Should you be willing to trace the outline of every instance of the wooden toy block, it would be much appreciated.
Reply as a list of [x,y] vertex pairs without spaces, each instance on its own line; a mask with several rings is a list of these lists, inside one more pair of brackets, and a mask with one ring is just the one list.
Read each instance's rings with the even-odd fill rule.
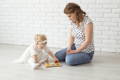
[[45,66],[46,68],[55,67],[60,67],[61,66],[60,62],[56,62],[58,63],[46,63]]

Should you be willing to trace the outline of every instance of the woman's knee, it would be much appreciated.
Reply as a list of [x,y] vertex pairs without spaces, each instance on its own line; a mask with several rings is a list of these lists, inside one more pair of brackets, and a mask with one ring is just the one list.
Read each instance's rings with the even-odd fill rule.
[[71,66],[75,66],[76,65],[72,62],[74,61],[69,60],[65,60],[66,64]]
[[75,60],[72,56],[66,56],[66,57],[65,61],[67,65],[74,66],[76,65]]
[[80,56],[76,55],[72,54],[74,55],[67,55],[66,57],[66,61],[65,59],[66,63],[67,64],[73,66],[83,64],[91,62],[90,61],[90,59],[84,56]]
[[60,61],[63,61],[65,59],[66,53],[66,49],[66,48],[59,51],[56,52],[55,55]]
[[67,65],[74,66],[84,64],[91,62],[89,61],[79,61],[75,62],[75,61],[71,59],[67,59],[65,60]]
[[65,55],[66,51],[66,47],[65,49],[60,50],[55,53],[55,56],[61,56]]

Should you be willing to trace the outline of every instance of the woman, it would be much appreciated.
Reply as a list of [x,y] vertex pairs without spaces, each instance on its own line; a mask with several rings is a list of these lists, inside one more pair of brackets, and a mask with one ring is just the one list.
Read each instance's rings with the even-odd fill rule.
[[80,7],[78,4],[72,3],[68,3],[64,9],[64,12],[70,20],[71,21],[71,25],[68,30],[68,32],[69,36],[68,34],[67,48],[61,50],[57,52],[56,52],[55,56],[60,60],[58,61],[65,61],[66,63],[66,64],[74,66],[75,65],[77,65],[87,63],[91,61],[94,53],[93,35],[93,25],[92,21]]

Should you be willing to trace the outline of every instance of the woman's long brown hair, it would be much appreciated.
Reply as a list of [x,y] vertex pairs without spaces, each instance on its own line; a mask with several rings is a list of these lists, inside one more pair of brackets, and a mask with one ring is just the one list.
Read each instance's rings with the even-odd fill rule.
[[83,19],[86,14],[80,7],[78,4],[74,3],[68,3],[65,7],[64,9],[64,13],[67,14],[75,13],[76,14],[76,18],[79,23],[83,21]]

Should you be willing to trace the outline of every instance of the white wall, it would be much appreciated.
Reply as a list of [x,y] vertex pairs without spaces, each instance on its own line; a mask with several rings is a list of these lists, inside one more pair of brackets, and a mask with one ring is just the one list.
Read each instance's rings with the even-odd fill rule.
[[30,44],[33,40],[33,37],[35,33],[41,33],[46,34],[48,38],[48,42],[50,47],[65,47],[66,41],[66,30],[67,26],[69,23],[68,19],[64,13],[63,14],[63,10],[66,4],[71,1],[80,4],[81,8],[88,13],[88,14],[92,19],[94,22],[94,33],[95,47],[97,51],[119,52],[120,52],[120,6],[120,0],[0,0],[0,43],[4,43],[22,45],[26,45]]

